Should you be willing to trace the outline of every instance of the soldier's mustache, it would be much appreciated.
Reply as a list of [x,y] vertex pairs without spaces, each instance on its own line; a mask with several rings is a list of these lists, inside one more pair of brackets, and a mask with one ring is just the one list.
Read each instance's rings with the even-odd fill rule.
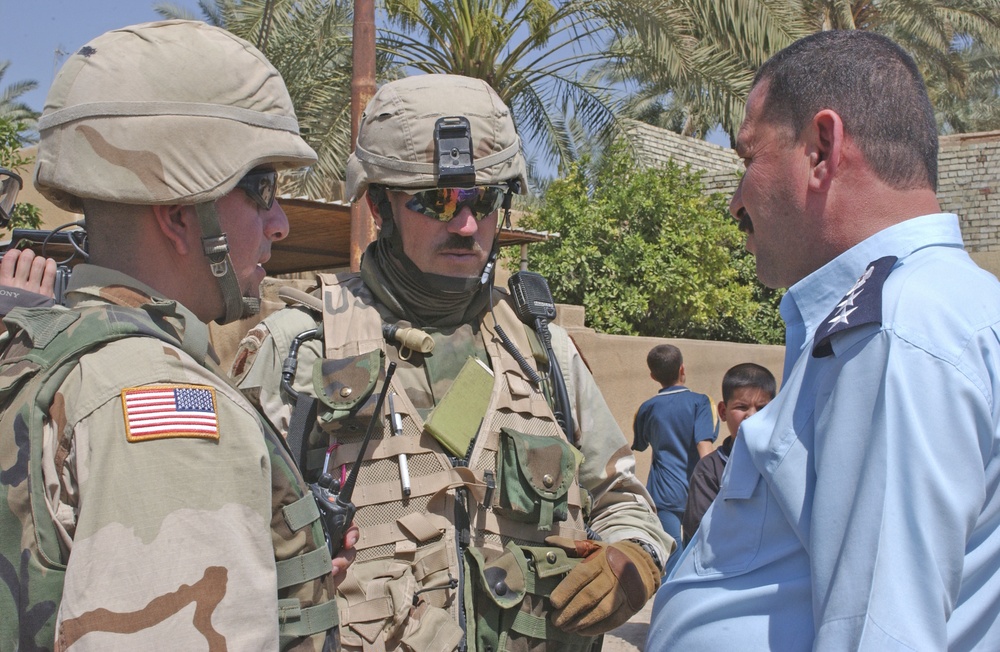
[[741,231],[751,235],[754,232],[752,220],[749,214],[745,208],[740,208],[737,213],[738,227]]
[[469,236],[463,236],[452,233],[447,238],[438,248],[439,251],[449,250],[453,251],[457,250],[480,251],[481,249],[479,245],[473,237]]

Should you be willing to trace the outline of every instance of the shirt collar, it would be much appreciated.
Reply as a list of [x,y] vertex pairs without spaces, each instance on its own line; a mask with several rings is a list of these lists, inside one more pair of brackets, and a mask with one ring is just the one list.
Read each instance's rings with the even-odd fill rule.
[[901,259],[924,247],[936,245],[963,247],[959,218],[952,213],[936,213],[909,219],[884,229],[844,252],[825,265],[791,286],[781,301],[780,308],[781,315],[786,324],[786,346],[785,375],[790,371],[789,367],[813,338],[819,325],[863,273],[867,265],[878,258],[891,255]]
[[199,320],[195,314],[176,301],[163,297],[162,293],[119,271],[91,264],[80,264],[74,267],[66,292],[66,305],[70,308],[81,308],[98,304],[109,304],[145,310],[156,315],[165,329],[170,325],[180,342],[181,348],[201,363],[208,366],[218,365],[219,359],[211,345],[208,326]]

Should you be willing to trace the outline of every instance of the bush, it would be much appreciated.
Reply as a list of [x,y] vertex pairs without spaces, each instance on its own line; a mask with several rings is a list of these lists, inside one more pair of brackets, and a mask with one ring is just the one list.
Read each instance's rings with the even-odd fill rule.
[[776,306],[780,295],[761,286],[756,280],[753,259],[744,249],[744,239],[728,212],[726,196],[706,193],[698,174],[672,163],[662,168],[639,168],[624,146],[615,146],[594,169],[586,159],[572,166],[566,176],[550,184],[538,210],[519,221],[521,227],[560,233],[560,238],[530,245],[530,269],[547,276],[556,301],[585,306],[587,325],[597,331],[619,334],[781,344],[784,332]]
[[[12,170],[27,169],[32,160],[22,155],[19,133],[25,129],[24,124],[0,118],[0,166]],[[18,202],[12,212],[9,229],[18,228],[27,228],[34,229],[39,228],[41,222],[40,211],[38,207],[28,203]],[[31,183],[31,179],[22,174],[22,179],[25,184]]]

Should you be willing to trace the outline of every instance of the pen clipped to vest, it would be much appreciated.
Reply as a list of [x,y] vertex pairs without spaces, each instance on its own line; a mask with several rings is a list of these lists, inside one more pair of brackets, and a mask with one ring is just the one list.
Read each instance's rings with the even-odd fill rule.
[[336,491],[334,479],[329,473],[323,473],[317,482],[311,483],[310,487],[317,503],[323,521],[331,556],[335,556],[343,546],[344,537],[353,520],[356,508],[351,500],[358,477],[358,473],[376,424],[380,422],[380,418],[386,398],[390,391],[390,383],[396,368],[396,362],[389,362],[382,390],[377,399],[373,417],[370,421],[358,455],[343,485]]

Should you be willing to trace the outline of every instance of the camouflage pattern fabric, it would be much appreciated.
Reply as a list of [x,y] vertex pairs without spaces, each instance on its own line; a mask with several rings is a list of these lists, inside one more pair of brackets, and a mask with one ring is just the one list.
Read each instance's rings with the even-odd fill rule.
[[[562,350],[578,428],[576,442],[583,456],[570,488],[531,512],[537,516],[558,510],[564,519],[552,518],[552,531],[538,529],[538,523],[518,522],[503,515],[496,480],[501,426],[554,441],[564,441],[545,398],[529,386],[513,362],[502,358],[488,319],[447,329],[426,329],[437,345],[428,356],[383,342],[381,322],[408,327],[375,299],[356,275],[336,275],[334,286],[322,295],[326,319],[301,308],[286,309],[265,319],[242,341],[232,372],[246,395],[256,401],[280,433],[287,432],[293,405],[288,395],[279,389],[278,378],[292,339],[307,328],[324,328],[326,342],[308,341],[298,350],[298,370],[292,384],[294,391],[318,394],[312,369],[323,366],[323,358],[347,360],[381,348],[399,365],[393,382],[405,436],[394,438],[387,428],[377,428],[355,495],[361,538],[357,560],[340,588],[343,642],[346,649],[454,650],[464,633],[472,650],[586,650],[593,640],[561,633],[550,621],[547,593],[577,560],[551,566],[551,574],[541,582],[534,562],[513,613],[508,598],[488,596],[498,583],[475,579],[509,572],[513,554],[518,568],[527,567],[531,553],[545,559],[544,537],[557,531],[582,539],[580,485],[592,499],[590,524],[607,542],[634,538],[649,542],[664,560],[674,545],[659,526],[644,488],[634,475],[634,457],[588,370],[563,329],[553,328],[557,351]],[[489,362],[497,377],[488,432],[481,432],[466,466],[454,466],[422,429],[423,418],[440,401],[470,354]],[[355,443],[372,415],[368,408],[350,412],[322,410],[310,436],[311,446],[329,450],[327,467],[343,474],[359,452]],[[509,335],[528,351],[527,335],[499,290],[497,312]],[[409,454],[413,495],[403,499],[395,457],[399,451]],[[549,486],[565,482],[558,470],[549,478],[528,468],[525,482],[538,482],[536,494],[546,499]],[[566,462],[564,455],[530,454],[532,460],[554,459],[561,469]],[[557,508],[555,499],[566,495],[568,503]],[[497,647],[501,630],[508,630],[502,647]],[[456,550],[461,544],[464,558],[459,564]]]
[[[97,313],[115,317],[113,326],[125,334],[160,329],[156,337],[125,337],[91,350],[67,368],[49,406],[42,431],[35,436],[16,426],[20,411],[5,410],[0,445],[0,477],[9,503],[0,505],[20,521],[21,540],[11,541],[14,527],[0,533],[4,587],[0,596],[5,638],[20,627],[19,649],[100,650],[335,650],[337,618],[331,598],[330,558],[315,518],[316,508],[277,436],[268,435],[252,406],[221,377],[208,344],[207,327],[181,305],[153,298],[153,291],[128,277],[102,268],[84,265],[76,269],[67,297],[73,310],[50,309],[53,314]],[[214,433],[197,437],[176,429],[128,441],[127,433],[138,434],[125,395],[150,388],[196,388],[211,397],[216,423]],[[25,595],[25,563],[34,555],[56,578],[43,596]],[[27,341],[18,333],[2,359],[16,362]],[[35,637],[54,615],[55,640]],[[30,490],[32,473],[40,474],[39,492]],[[42,446],[25,450],[27,437],[36,438]],[[317,623],[325,623],[320,634],[310,636]],[[5,366],[3,378],[17,370]]]
[[[409,76],[383,85],[371,99],[363,111],[355,150],[349,157],[345,175],[347,196],[352,202],[360,199],[372,182],[395,188],[431,189],[438,186],[437,168],[433,162],[435,123],[437,118],[453,114],[453,107],[460,106],[462,115],[468,120],[474,140],[472,154],[475,170],[475,185],[504,184],[511,180],[518,180],[522,194],[527,192],[526,162],[521,152],[521,142],[514,125],[510,110],[496,92],[483,80],[459,75],[432,74]],[[447,107],[442,114],[442,98],[448,98]]]

